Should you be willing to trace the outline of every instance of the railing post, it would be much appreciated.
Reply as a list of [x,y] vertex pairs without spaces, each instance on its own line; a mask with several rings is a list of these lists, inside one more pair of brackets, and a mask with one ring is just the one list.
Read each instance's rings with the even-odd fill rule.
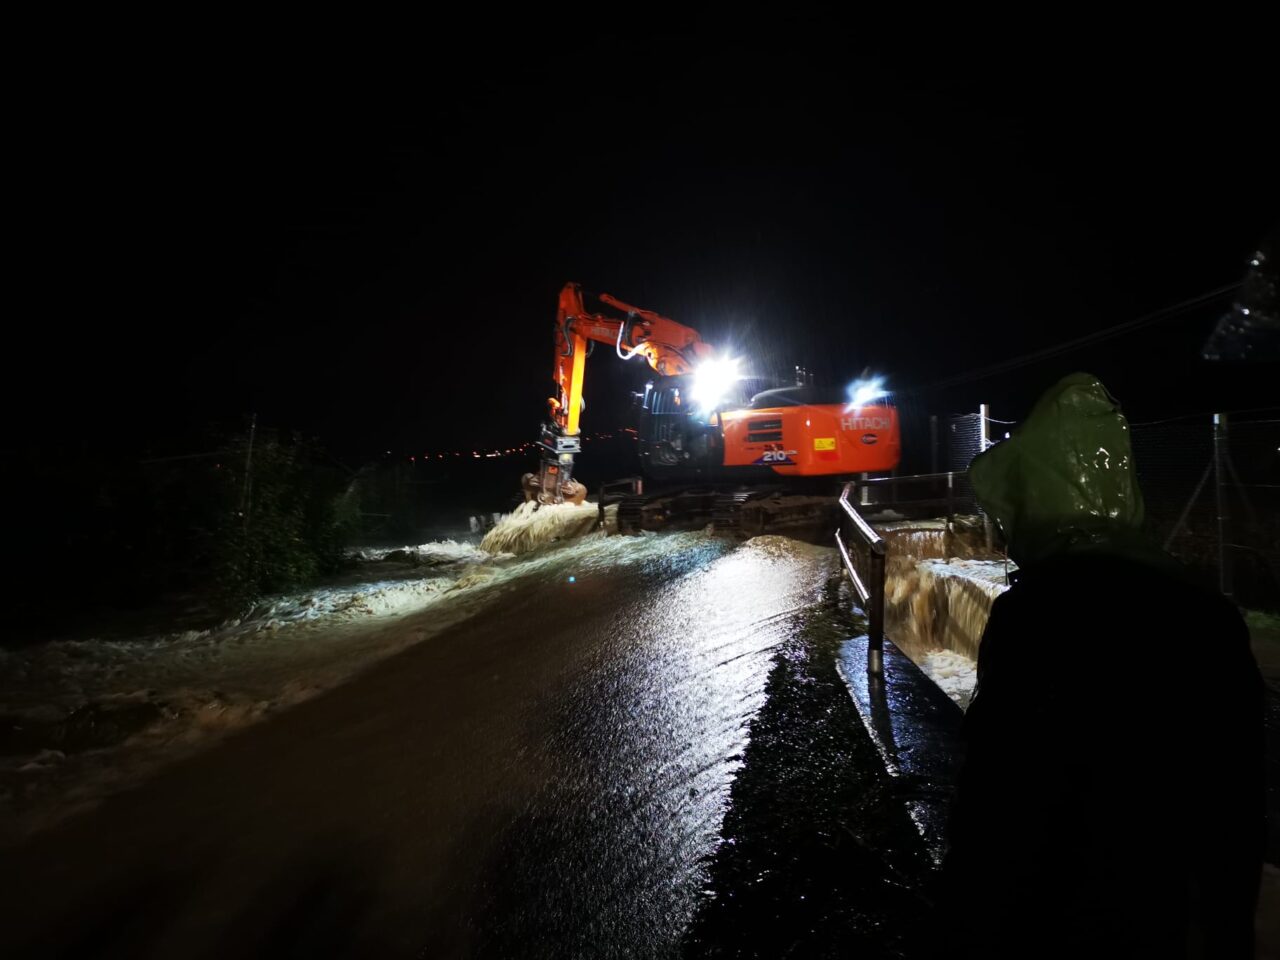
[[884,593],[885,583],[885,557],[882,543],[870,547],[870,591],[871,595],[869,599],[868,672],[875,675],[881,674],[883,670]]
[[[848,481],[844,487],[839,499],[841,519],[834,538],[841,559],[862,607],[868,618],[868,673],[876,678],[882,673],[883,658],[884,604],[886,542],[857,512],[849,500],[849,493],[854,484]],[[859,545],[867,550],[868,566],[861,575],[841,535],[847,519]]]
[[1227,454],[1228,426],[1227,414],[1215,413],[1213,417],[1214,431],[1214,466],[1216,493],[1219,577],[1220,591],[1228,598],[1233,595],[1233,583],[1228,539],[1229,525],[1229,511],[1226,493],[1225,463]]

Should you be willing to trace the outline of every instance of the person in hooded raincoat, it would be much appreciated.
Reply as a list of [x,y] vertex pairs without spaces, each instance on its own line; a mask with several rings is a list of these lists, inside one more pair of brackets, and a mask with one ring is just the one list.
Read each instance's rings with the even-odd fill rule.
[[996,600],[980,645],[977,692],[963,722],[966,751],[953,804],[950,844],[940,888],[940,932],[948,957],[1252,957],[1253,918],[1265,838],[1263,770],[1263,687],[1244,622],[1233,604],[1196,580],[1142,536],[1143,501],[1135,476],[1128,426],[1108,391],[1091,375],[1075,373],[1050,388],[1011,437],[975,458],[969,471],[979,502],[1000,527],[1018,569],[1011,588]]

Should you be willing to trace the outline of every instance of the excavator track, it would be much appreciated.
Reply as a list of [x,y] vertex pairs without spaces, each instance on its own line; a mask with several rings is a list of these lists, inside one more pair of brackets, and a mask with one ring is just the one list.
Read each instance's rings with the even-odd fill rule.
[[713,490],[696,488],[683,490],[665,491],[626,496],[619,502],[618,515],[618,529],[620,533],[635,533],[643,530],[654,531],[668,529],[692,530],[703,527],[712,520],[713,506],[717,493]]
[[703,488],[649,492],[642,495],[627,495],[618,501],[618,533],[635,533],[646,531],[701,529],[710,523],[716,535],[745,539],[767,533],[775,533],[807,539],[826,532],[837,519],[835,496],[798,495],[784,487],[771,485],[764,487],[727,491],[723,489]]
[[641,532],[642,528],[644,507],[650,498],[643,495],[629,495],[621,499],[618,504],[617,521],[619,533],[628,534]]
[[739,537],[742,533],[743,505],[752,498],[761,495],[760,491],[746,490],[720,494],[714,501],[712,516],[712,522],[715,533]]

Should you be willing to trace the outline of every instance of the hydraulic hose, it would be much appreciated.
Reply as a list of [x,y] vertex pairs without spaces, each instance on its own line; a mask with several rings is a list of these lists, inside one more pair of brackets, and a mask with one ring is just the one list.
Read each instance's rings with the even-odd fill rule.
[[632,348],[626,353],[623,352],[622,343],[622,336],[623,332],[630,324],[632,318],[628,317],[626,321],[619,326],[616,348],[616,352],[619,357],[624,360],[630,360],[640,348],[637,346]]

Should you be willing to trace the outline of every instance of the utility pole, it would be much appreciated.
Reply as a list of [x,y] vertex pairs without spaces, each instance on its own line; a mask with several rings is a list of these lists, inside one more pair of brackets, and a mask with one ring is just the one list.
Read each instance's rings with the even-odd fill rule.
[[1220,591],[1229,599],[1233,593],[1233,587],[1228,538],[1229,526],[1229,507],[1226,492],[1226,477],[1225,470],[1228,454],[1228,419],[1226,414],[1216,412],[1213,417],[1214,432],[1213,437],[1218,544],[1219,581]]
[[256,412],[251,415],[250,427],[242,487],[242,492],[240,504],[240,512],[245,529],[247,529],[249,520],[249,508],[251,489],[251,474],[253,450],[256,432]]

